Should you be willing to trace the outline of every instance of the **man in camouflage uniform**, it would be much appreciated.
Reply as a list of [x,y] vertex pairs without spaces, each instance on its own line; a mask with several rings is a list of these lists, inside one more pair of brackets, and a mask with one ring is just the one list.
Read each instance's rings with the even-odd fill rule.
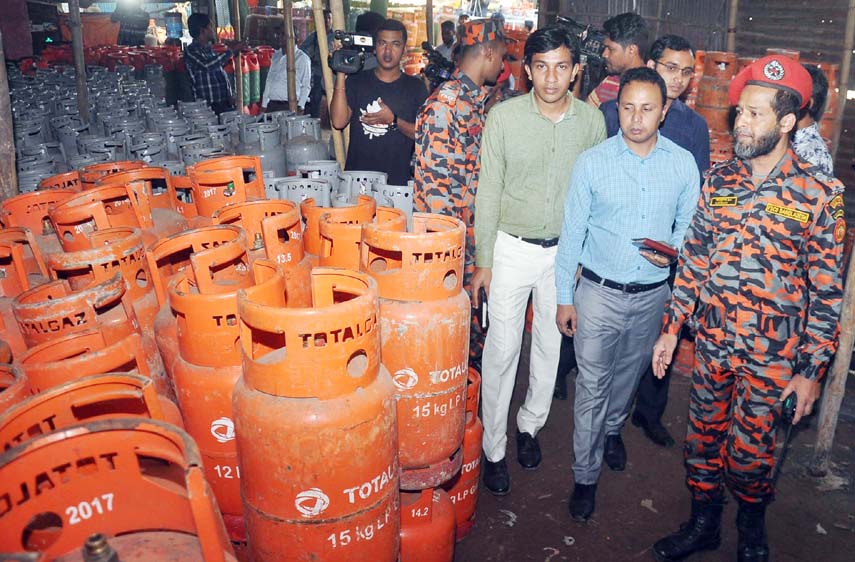
[[799,112],[811,99],[811,77],[797,62],[778,54],[760,59],[740,73],[730,85],[730,103],[736,105],[735,158],[710,170],[680,258],[671,304],[665,313],[663,331],[653,350],[654,373],[660,378],[671,361],[681,325],[693,314],[697,326],[695,362],[685,452],[688,486],[692,496],[692,517],[679,531],[655,543],[652,554],[660,561],[682,560],[696,551],[718,548],[725,481],[738,501],[738,561],[764,561],[770,559],[765,530],[765,506],[774,498],[773,474],[776,430],[781,413],[780,402],[793,392],[798,399],[794,423],[810,412],[820,392],[819,382],[835,352],[842,297],[842,243],[846,233],[841,183],[798,157],[788,142]]
[[[458,67],[450,80],[444,83],[431,94],[422,108],[416,123],[414,206],[416,211],[450,215],[463,221],[467,229],[464,276],[463,285],[471,297],[471,278],[474,271],[474,204],[479,172],[479,156],[482,131],[485,119],[485,103],[489,91],[483,83],[495,81],[499,75],[506,50],[501,29],[491,20],[472,20],[461,25],[461,50]],[[480,361],[485,335],[474,315],[470,333],[470,363],[480,371]]]

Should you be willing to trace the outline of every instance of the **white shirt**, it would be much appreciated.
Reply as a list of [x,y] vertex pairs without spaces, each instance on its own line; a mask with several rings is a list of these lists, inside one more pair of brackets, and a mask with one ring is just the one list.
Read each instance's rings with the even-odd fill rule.
[[434,49],[442,55],[449,61],[453,60],[452,54],[455,47],[457,43],[452,43],[452,45],[446,46],[443,42]]
[[[283,55],[281,47],[274,52],[262,99],[262,107],[266,108],[270,100],[288,101],[287,66],[287,57]],[[297,105],[302,109],[306,105],[311,87],[311,61],[308,55],[299,48],[295,48],[296,64],[295,63]]]

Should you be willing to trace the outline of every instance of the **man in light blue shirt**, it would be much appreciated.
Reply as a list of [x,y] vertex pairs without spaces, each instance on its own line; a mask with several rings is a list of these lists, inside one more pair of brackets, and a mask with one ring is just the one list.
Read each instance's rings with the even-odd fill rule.
[[679,249],[699,198],[699,172],[691,154],[657,132],[665,115],[666,85],[656,71],[645,67],[628,70],[621,78],[618,109],[622,133],[581,154],[574,168],[565,205],[564,219],[556,261],[557,323],[562,334],[573,336],[578,367],[574,411],[574,488],[569,507],[573,519],[586,521],[594,511],[596,487],[603,459],[614,470],[624,470],[627,456],[620,435],[638,381],[651,359],[652,347],[660,329],[664,306],[671,292],[667,284],[671,257],[639,246],[639,240],[648,239]]

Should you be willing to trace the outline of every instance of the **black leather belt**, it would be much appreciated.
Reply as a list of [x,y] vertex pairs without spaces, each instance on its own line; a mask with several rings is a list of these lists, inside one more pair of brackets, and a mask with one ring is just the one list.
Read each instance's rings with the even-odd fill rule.
[[620,283],[602,278],[592,271],[583,267],[581,273],[582,277],[609,288],[632,294],[649,291],[665,284],[667,279],[657,282],[645,284],[633,283]]
[[520,236],[514,235],[510,235],[524,242],[531,244],[540,246],[544,248],[550,248],[558,245],[559,241],[559,237],[546,239],[527,238]]

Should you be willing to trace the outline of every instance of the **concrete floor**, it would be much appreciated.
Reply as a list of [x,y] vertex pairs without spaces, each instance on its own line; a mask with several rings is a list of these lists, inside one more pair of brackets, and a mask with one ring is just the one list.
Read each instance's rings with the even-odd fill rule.
[[[520,366],[509,425],[508,461],[512,482],[511,494],[500,498],[492,496],[481,485],[476,524],[470,535],[457,545],[454,562],[543,562],[576,561],[583,562],[653,560],[649,546],[662,536],[676,530],[687,517],[689,508],[680,443],[685,435],[689,380],[679,375],[672,379],[671,397],[664,421],[679,444],[671,449],[661,448],[648,441],[639,429],[629,425],[622,432],[629,456],[625,472],[613,472],[605,468],[598,487],[596,513],[584,526],[571,520],[567,511],[569,494],[572,488],[572,381],[568,402],[555,401],[547,424],[539,434],[544,460],[538,470],[526,472],[517,464],[514,440],[516,412],[526,391],[528,366],[525,351]],[[855,418],[845,415],[838,426],[833,457],[835,474],[850,481],[848,489],[832,478],[820,481],[805,474],[815,438],[815,416],[807,426],[795,431],[778,486],[778,500],[769,507],[767,521],[773,559],[777,562],[802,561],[855,561],[855,477]],[[736,506],[733,500],[726,506],[722,548],[689,559],[700,562],[729,561],[735,560],[736,536],[735,523]],[[855,396],[855,375],[851,376],[845,410],[851,412]]]

